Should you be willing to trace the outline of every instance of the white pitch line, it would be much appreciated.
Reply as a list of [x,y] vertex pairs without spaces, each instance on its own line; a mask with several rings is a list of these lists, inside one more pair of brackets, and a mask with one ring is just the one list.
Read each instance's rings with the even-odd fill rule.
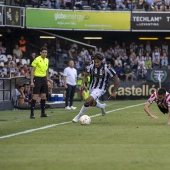
[[[138,106],[145,104],[146,103],[142,103],[140,104],[135,105],[124,107],[125,108],[120,108],[109,111],[106,112],[106,114],[117,111],[122,110],[129,108],[135,107]],[[96,117],[102,114],[100,113],[101,114],[97,114],[93,116],[89,116],[91,117],[94,118],[92,117]]]
[[[53,124],[49,125],[34,129],[26,130],[25,131],[11,134],[10,135],[0,136],[0,139],[10,138],[11,137],[20,135],[29,133],[41,130],[46,129],[57,126],[71,123],[73,122],[71,121],[67,122],[64,122],[56,124]],[[142,104],[133,105],[125,107],[112,110],[106,112],[107,114],[113,112],[126,109],[142,105],[145,103],[140,103]],[[101,112],[100,114],[97,114],[93,116],[91,116],[89,117],[94,117],[101,116]]]

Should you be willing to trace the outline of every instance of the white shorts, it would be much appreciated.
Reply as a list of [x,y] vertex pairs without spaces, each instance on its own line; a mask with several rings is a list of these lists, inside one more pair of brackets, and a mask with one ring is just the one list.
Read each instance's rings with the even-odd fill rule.
[[100,98],[99,97],[103,95],[105,92],[106,91],[96,88],[98,89],[93,89],[91,90],[90,88],[89,93],[89,95],[93,97],[95,101],[96,100]]

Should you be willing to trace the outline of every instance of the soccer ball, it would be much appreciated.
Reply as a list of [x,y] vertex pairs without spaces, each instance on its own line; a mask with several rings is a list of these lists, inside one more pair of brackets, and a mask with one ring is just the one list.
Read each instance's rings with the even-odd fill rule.
[[85,115],[81,116],[79,120],[80,120],[80,124],[83,125],[89,125],[91,121],[91,119],[88,115]]

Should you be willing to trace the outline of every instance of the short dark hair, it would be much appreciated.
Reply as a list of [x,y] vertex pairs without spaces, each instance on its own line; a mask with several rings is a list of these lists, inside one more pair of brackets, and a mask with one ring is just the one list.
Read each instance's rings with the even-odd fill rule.
[[45,47],[43,47],[39,50],[42,52],[44,50],[48,51],[47,50],[47,48]]
[[96,59],[103,60],[104,56],[102,53],[98,52],[94,54],[93,59]]
[[158,95],[166,95],[166,89],[164,88],[160,88],[158,91]]

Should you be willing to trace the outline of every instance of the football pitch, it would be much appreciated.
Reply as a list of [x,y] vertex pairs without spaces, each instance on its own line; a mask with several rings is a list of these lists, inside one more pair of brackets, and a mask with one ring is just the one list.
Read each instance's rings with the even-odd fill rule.
[[168,170],[170,166],[170,126],[166,125],[168,115],[161,114],[155,104],[152,104],[151,109],[152,112],[160,118],[157,120],[151,119],[143,110],[146,100],[126,100],[124,101],[114,100],[112,101],[106,101],[107,107],[106,109],[107,113],[105,116],[101,116],[101,111],[97,108],[91,107],[85,114],[91,116],[91,125],[80,125],[80,123],[72,123],[71,121],[77,114],[84,102],[74,102],[74,106],[77,106],[77,110],[65,110],[64,108],[52,109],[47,109],[46,113],[51,116],[47,118],[40,118],[40,110],[35,111],[36,120],[29,120],[29,111],[20,110],[6,111],[0,111],[0,169],[3,170],[161,170]]

